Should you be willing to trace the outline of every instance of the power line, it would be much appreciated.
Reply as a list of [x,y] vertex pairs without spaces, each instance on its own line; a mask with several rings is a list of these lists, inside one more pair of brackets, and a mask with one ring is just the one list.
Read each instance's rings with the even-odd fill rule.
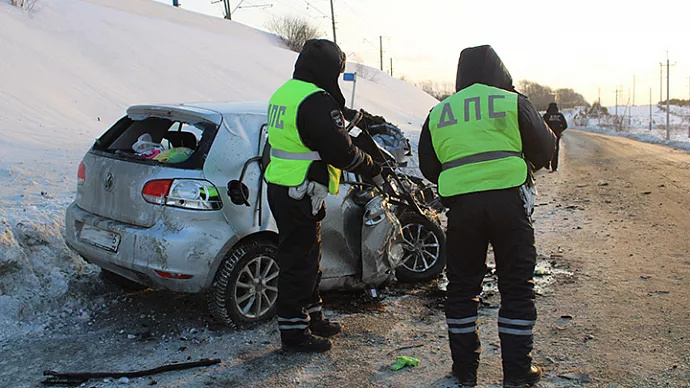
[[326,18],[330,18],[329,16],[317,8],[312,4],[308,1],[306,0],[302,0],[307,4],[307,8],[308,10],[310,6],[311,7]]
[[365,42],[369,44],[375,49],[378,51],[379,49],[380,48],[369,40],[365,38],[364,37],[363,42]]
[[235,13],[240,7],[245,0],[240,0],[236,7],[232,10],[232,13]]
[[243,8],[243,9],[252,8],[262,8],[260,9],[267,8],[272,8],[274,4],[254,4],[247,2],[247,5],[243,6],[241,5],[244,4],[246,0],[240,0],[238,4],[232,11],[232,13],[235,13],[238,9]]
[[357,20],[363,22],[369,26],[370,28],[374,29],[376,28],[372,25],[364,18],[353,8],[346,2],[344,1],[341,2],[357,16]]
[[280,2],[276,1],[276,3],[286,6],[300,14],[305,16],[313,20],[323,19],[321,18],[315,18],[314,16],[307,14],[304,13],[303,10],[299,9],[288,1],[284,1]]

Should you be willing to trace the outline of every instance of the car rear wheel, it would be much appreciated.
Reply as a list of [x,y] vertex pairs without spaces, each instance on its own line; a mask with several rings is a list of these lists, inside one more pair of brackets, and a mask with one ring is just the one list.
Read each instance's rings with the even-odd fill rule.
[[254,240],[238,244],[228,255],[219,268],[207,297],[210,310],[215,319],[223,323],[240,328],[250,327],[255,324],[268,320],[275,315],[278,290],[278,278],[279,270],[276,259],[277,245],[269,240]]
[[404,255],[401,264],[396,270],[396,276],[399,281],[412,283],[430,280],[442,273],[446,263],[445,249],[446,239],[445,234],[441,226],[416,213],[404,213],[399,217],[402,226]]

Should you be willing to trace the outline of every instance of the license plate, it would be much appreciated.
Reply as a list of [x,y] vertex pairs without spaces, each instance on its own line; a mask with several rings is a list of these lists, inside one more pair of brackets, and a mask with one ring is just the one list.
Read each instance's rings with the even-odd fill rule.
[[84,225],[80,233],[80,240],[91,244],[108,251],[117,252],[122,237],[119,234],[115,233],[88,225]]

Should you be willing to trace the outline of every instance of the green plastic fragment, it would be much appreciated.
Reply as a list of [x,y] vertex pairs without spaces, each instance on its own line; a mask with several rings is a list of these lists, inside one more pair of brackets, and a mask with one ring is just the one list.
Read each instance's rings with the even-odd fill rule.
[[413,367],[419,365],[420,361],[418,358],[405,356],[398,356],[395,363],[391,366],[391,370],[395,371],[399,370],[407,366]]

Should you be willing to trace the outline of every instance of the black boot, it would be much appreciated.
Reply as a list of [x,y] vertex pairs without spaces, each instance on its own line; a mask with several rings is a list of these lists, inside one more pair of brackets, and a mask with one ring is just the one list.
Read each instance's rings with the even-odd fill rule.
[[326,338],[331,337],[337,334],[341,333],[341,328],[340,324],[335,322],[331,322],[327,319],[323,317],[320,313],[318,316],[312,316],[310,321],[309,328],[312,334],[322,337]]
[[477,372],[479,364],[479,358],[481,350],[478,330],[471,333],[449,333],[450,346],[453,363],[453,373],[457,379],[458,383],[462,386],[472,387],[476,386],[477,376]]
[[457,368],[454,364],[452,373],[455,376],[460,387],[472,387],[476,386],[477,382],[476,370],[472,370],[466,371],[461,368]]
[[527,387],[531,387],[541,380],[542,372],[541,368],[535,365],[531,365],[529,370],[525,373],[519,376],[504,376],[503,387],[518,388]]
[[318,338],[314,336],[307,330],[285,330],[281,332],[281,342],[283,351],[290,352],[302,352],[306,353],[315,352],[324,352],[330,350],[332,346],[331,340]]

